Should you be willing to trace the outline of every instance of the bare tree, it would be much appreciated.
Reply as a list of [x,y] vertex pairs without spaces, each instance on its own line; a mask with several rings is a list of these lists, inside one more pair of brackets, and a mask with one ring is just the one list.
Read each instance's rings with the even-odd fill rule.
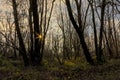
[[22,57],[23,57],[25,67],[26,66],[30,65],[29,64],[29,60],[28,59],[26,50],[23,40],[19,26],[18,15],[17,9],[17,5],[16,0],[12,0],[13,10],[14,18],[15,22],[15,26],[17,34],[17,36],[19,40],[19,44],[21,52]]
[[66,4],[68,11],[69,16],[72,23],[79,37],[80,41],[81,44],[86,58],[88,60],[86,61],[93,65],[94,63],[89,51],[89,50],[85,41],[84,35],[82,31],[83,25],[82,27],[82,22],[81,19],[82,21],[81,16],[81,10],[80,12],[81,8],[81,0],[79,2],[76,0],[75,0],[77,8],[78,18],[78,24],[80,25],[77,25],[77,23],[74,18],[71,7],[70,2],[70,0],[66,0]]

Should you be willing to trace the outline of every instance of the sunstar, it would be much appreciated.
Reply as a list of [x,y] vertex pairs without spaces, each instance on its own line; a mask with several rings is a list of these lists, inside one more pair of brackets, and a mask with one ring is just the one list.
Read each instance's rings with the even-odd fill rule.
[[41,34],[37,34],[36,40],[37,39],[41,40],[43,38]]

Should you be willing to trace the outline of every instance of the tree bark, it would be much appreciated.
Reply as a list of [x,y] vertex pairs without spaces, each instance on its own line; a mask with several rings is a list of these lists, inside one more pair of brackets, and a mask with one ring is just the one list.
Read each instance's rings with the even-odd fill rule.
[[100,22],[101,20],[100,30],[99,43],[99,48],[98,57],[98,61],[99,63],[103,63],[104,62],[103,59],[103,52],[102,47],[103,43],[102,45],[103,38],[103,34],[104,26],[104,18],[105,12],[106,0],[102,0],[101,11],[101,18]]
[[27,55],[27,54],[23,40],[19,26],[18,15],[17,11],[17,7],[16,0],[12,0],[13,10],[14,17],[15,23],[15,27],[17,34],[18,39],[19,39],[20,53],[22,56],[24,63],[25,66],[28,66],[29,65],[29,61]]
[[[94,62],[91,56],[89,50],[85,41],[85,39],[82,31],[82,23],[79,23],[79,26],[77,24],[73,16],[73,14],[72,14],[72,9],[71,9],[70,1],[69,0],[66,0],[67,10],[68,10],[69,17],[78,35],[79,36],[80,42],[81,43],[87,62],[90,63],[92,65],[94,64]],[[82,20],[79,18],[80,21]],[[79,16],[80,17],[80,16]]]
[[32,7],[33,17],[34,31],[34,41],[35,39],[34,48],[35,46],[34,51],[34,57],[33,55],[34,59],[34,64],[36,65],[40,65],[41,61],[40,60],[40,47],[41,47],[40,43],[39,38],[37,38],[39,34],[40,36],[39,24],[39,20],[38,7],[37,0],[31,0],[32,2]]

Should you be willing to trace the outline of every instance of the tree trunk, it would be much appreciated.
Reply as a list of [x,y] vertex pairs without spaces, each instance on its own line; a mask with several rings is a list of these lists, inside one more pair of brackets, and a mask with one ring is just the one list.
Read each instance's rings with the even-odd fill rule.
[[34,61],[34,56],[33,51],[34,47],[33,49],[34,45],[33,36],[33,32],[32,19],[32,2],[29,0],[30,7],[29,10],[29,20],[28,18],[29,22],[30,32],[30,43],[31,41],[30,46],[30,51],[29,49],[31,61]]
[[34,60],[35,64],[34,62],[35,65],[40,65],[41,62],[40,59],[41,61],[40,56],[40,45],[41,47],[40,43],[39,38],[37,38],[39,34],[40,36],[39,24],[39,20],[38,9],[37,0],[32,0],[32,7],[33,17],[34,31],[34,41],[35,39],[34,48],[35,46],[34,53],[34,58],[35,62]]
[[[79,37],[81,45],[82,45],[83,51],[85,55],[87,62],[91,64],[92,66],[94,64],[93,60],[90,54],[89,50],[85,41],[85,40],[82,30],[82,24],[78,24],[80,25],[78,26],[73,16],[71,7],[70,2],[69,0],[66,0],[67,9],[68,11],[69,17],[77,33]],[[79,18],[79,20],[80,20],[80,19]]]
[[13,10],[14,17],[15,23],[15,27],[17,34],[18,39],[19,39],[20,53],[23,59],[25,67],[26,66],[30,65],[29,64],[29,61],[27,55],[27,54],[23,40],[19,26],[18,15],[17,11],[17,7],[16,0],[12,0]]
[[102,45],[103,38],[103,34],[104,26],[104,18],[105,12],[106,0],[104,0],[102,1],[101,10],[101,23],[100,30],[99,43],[99,48],[98,57],[98,61],[100,64],[104,62],[103,59],[103,52],[102,47],[103,43]]
[[93,6],[93,2],[92,2],[89,0],[88,1],[91,7],[92,15],[93,28],[94,34],[94,39],[95,51],[96,56],[97,60],[98,62],[99,60],[99,56],[98,49],[98,45],[97,32],[95,20],[95,14]]

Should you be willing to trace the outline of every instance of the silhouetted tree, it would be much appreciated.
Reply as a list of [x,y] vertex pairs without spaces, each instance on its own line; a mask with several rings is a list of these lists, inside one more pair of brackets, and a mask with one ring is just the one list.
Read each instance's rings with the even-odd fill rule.
[[81,44],[86,58],[87,62],[91,64],[92,66],[94,63],[94,62],[90,54],[89,50],[85,41],[84,34],[82,31],[83,28],[81,16],[81,10],[80,12],[81,8],[81,0],[78,2],[78,0],[75,0],[77,8],[78,20],[78,24],[80,25],[77,25],[77,23],[74,18],[73,14],[70,3],[70,0],[65,0],[66,2],[66,4],[69,16],[72,23],[79,37],[80,41]]
[[16,0],[12,0],[13,10],[14,17],[15,23],[15,27],[17,34],[18,39],[19,39],[20,53],[22,56],[24,61],[24,65],[27,66],[29,65],[29,60],[28,59],[26,50],[23,40],[19,26],[18,16],[17,7]]

